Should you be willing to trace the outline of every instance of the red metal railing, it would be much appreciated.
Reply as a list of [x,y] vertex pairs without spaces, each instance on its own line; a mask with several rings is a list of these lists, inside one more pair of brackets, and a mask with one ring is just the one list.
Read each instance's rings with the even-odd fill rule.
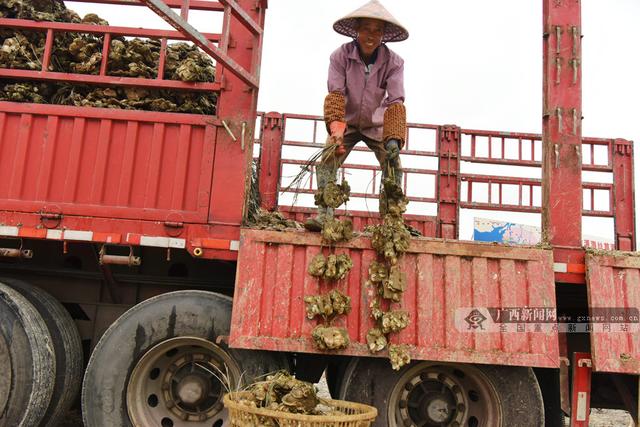
[[[408,141],[402,153],[405,173],[403,187],[410,201],[434,204],[433,214],[437,211],[437,236],[457,237],[458,208],[522,212],[540,214],[542,210],[542,182],[540,176],[542,150],[540,134],[460,129],[454,126],[442,126],[413,123],[409,125]],[[597,172],[598,183],[588,176],[583,178],[583,216],[614,218],[617,248],[635,248],[633,197],[633,156],[631,142],[623,140],[596,138],[583,138],[582,151],[582,175]],[[265,206],[273,208],[278,205],[289,210],[313,207],[313,201],[297,199],[291,202],[291,194],[313,194],[315,187],[313,174],[300,188],[288,188],[287,175],[299,170],[290,166],[303,166],[313,149],[321,149],[326,135],[321,117],[305,115],[268,113],[271,128],[265,132],[272,139],[269,143],[270,172],[261,171],[261,194],[270,201]],[[370,171],[370,184],[367,192],[357,191],[352,194],[352,198],[375,199],[379,193],[379,167],[375,164],[357,161],[352,154],[339,173],[344,177],[355,171]],[[461,173],[461,161],[465,169],[473,169],[485,164],[494,164],[506,169],[504,174]],[[286,127],[294,122],[307,122],[307,129],[291,136]],[[413,137],[414,130],[429,130],[433,134],[425,138]],[[307,149],[304,157],[294,156],[296,149]],[[369,152],[366,147],[357,146],[353,152]],[[416,196],[416,190],[429,194],[433,196]],[[278,195],[288,197],[287,201],[277,199]]]
[[[500,210],[535,213],[541,213],[541,178],[521,178],[490,175],[462,174],[463,192],[461,207],[473,209]],[[474,163],[526,167],[541,167],[542,143],[540,134],[469,130],[462,130],[462,161]],[[599,182],[588,182],[583,179],[582,188],[587,202],[583,208],[583,216],[610,217],[614,216],[614,184]],[[583,138],[582,150],[583,154],[582,172],[613,172],[613,163],[612,156],[614,139],[592,138]],[[506,186],[511,186],[510,190],[517,193],[517,203],[507,203],[504,199]],[[487,186],[482,201],[474,200],[474,187]],[[606,192],[608,203],[595,203],[596,190]],[[596,147],[601,147],[607,151],[596,156]],[[603,156],[607,161],[602,161]]]
[[[318,142],[318,133],[324,133],[325,126],[321,117],[296,114],[285,114],[283,131],[285,136],[282,146],[285,151],[287,147],[301,147],[319,150],[325,145],[324,137]],[[405,156],[415,156],[419,158],[434,157],[438,156],[435,147],[435,137],[438,127],[432,125],[410,123],[409,128],[409,133],[403,153]],[[351,160],[355,156],[351,156],[339,171],[339,177],[348,179],[348,175],[356,171],[370,171],[370,177],[366,192],[352,192],[350,197],[358,199],[377,199],[379,195],[380,168],[377,164],[373,165],[356,163]],[[287,189],[287,183],[281,178],[288,178],[285,170],[287,165],[303,166],[307,161],[284,157],[281,159],[280,178],[280,188],[281,194],[313,194],[315,190],[315,184],[314,167],[309,175],[309,179],[300,187]],[[405,166],[402,187],[408,195],[409,200],[414,202],[437,203],[436,196],[429,197],[412,195],[414,189],[409,183],[410,175],[431,176],[435,179],[439,173],[437,169],[425,167],[409,167]],[[295,120],[311,122],[311,134],[303,140],[289,139],[287,133],[287,124]],[[433,131],[434,135],[433,145],[435,150],[426,150],[422,148],[426,145],[420,141],[414,141],[412,134],[412,129],[425,129]],[[352,152],[371,152],[368,148],[356,145]],[[436,194],[434,186],[431,193]]]
[[[187,21],[191,10],[223,12],[223,24],[221,33],[199,33],[194,31],[153,29],[55,22],[39,22],[27,20],[0,18],[0,28],[6,28],[46,32],[45,50],[40,61],[42,65],[40,70],[28,70],[0,68],[0,77],[8,78],[50,81],[63,81],[81,84],[112,85],[199,91],[220,91],[223,83],[223,70],[227,70],[251,86],[257,88],[260,53],[262,42],[262,28],[233,0],[213,1],[191,0],[163,0],[168,7],[181,9],[180,18]],[[161,43],[160,55],[156,79],[133,78],[110,76],[108,72],[108,58],[113,36],[139,37],[159,39]],[[94,34],[103,37],[101,66],[98,75],[86,74],[53,72],[49,70],[55,34],[65,32]],[[164,79],[167,40],[186,40],[194,42],[217,61],[215,83],[192,83]],[[249,29],[253,37],[253,49],[250,66],[252,75],[227,54],[232,16],[245,27]],[[79,0],[86,3],[132,6],[146,6],[137,0]]]

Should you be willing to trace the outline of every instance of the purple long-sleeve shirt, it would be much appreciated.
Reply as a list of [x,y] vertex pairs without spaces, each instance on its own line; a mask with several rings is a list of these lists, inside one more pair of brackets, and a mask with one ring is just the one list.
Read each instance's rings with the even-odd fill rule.
[[369,73],[366,72],[367,67],[359,55],[357,43],[353,41],[341,46],[331,54],[328,76],[328,92],[341,92],[346,97],[346,120],[349,127],[348,133],[356,130],[370,138],[380,141],[383,135],[383,121],[385,109],[391,104],[404,102],[404,60],[384,44],[379,47],[376,60],[370,67]]

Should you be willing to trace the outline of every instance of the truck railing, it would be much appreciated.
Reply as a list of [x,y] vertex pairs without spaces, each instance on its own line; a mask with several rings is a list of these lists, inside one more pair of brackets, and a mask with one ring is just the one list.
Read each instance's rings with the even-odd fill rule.
[[[127,27],[71,23],[0,18],[0,28],[46,32],[45,51],[39,60],[41,64],[40,70],[32,70],[0,68],[0,78],[48,81],[64,81],[78,84],[111,85],[197,91],[209,91],[220,92],[224,85],[224,70],[227,70],[254,88],[257,88],[260,54],[262,43],[262,28],[246,14],[235,0],[224,0],[220,2],[191,0],[162,0],[168,8],[179,8],[181,22],[193,31],[179,30],[147,29]],[[108,59],[113,36],[136,37],[158,39],[161,43],[160,54],[156,78],[152,79],[110,76],[108,72]],[[98,75],[49,71],[54,40],[56,33],[83,33],[97,35],[103,37],[101,52],[102,57]],[[186,82],[164,79],[167,40],[190,40],[200,47],[216,61],[216,71],[215,82]],[[245,27],[249,29],[253,38],[253,50],[249,67],[252,75],[228,55],[232,16]],[[221,33],[198,32],[187,24],[190,10],[217,12],[224,13]],[[84,3],[118,5],[134,7],[146,6],[139,1],[115,0],[80,0]]]
[[[518,178],[493,175],[461,174],[461,207],[470,209],[503,210],[532,213],[541,213],[541,180],[536,178]],[[508,166],[541,167],[542,147],[541,135],[537,134],[471,130],[462,130],[461,161],[473,163],[504,165]],[[610,183],[583,181],[583,216],[614,217],[614,185]],[[613,172],[613,156],[615,139],[593,138],[583,138],[582,153],[582,172]],[[517,199],[507,203],[504,196],[510,190]],[[478,198],[474,188],[482,187],[482,196]]]
[[[420,212],[410,212],[430,219],[437,218],[437,237],[457,237],[458,214],[442,206],[447,205],[456,212],[460,209],[497,210],[540,214],[542,202],[542,182],[540,178],[542,162],[542,143],[540,134],[462,129],[455,126],[409,123],[407,142],[402,152],[404,174],[402,186],[410,201],[419,203]],[[632,142],[623,139],[583,138],[582,152],[583,190],[583,217],[613,218],[617,247],[622,249],[635,247],[635,237],[633,197],[633,157]],[[282,123],[274,129],[263,129],[263,141],[266,134],[270,139],[269,161],[279,165],[276,173],[260,178],[274,182],[261,184],[262,191],[271,192],[271,205],[276,194],[279,208],[298,212],[305,209],[311,212],[314,206],[311,196],[316,188],[315,177],[312,173],[299,187],[289,187],[291,176],[300,171],[311,154],[323,146],[326,135],[325,126],[321,116],[269,113],[272,119],[277,116]],[[369,160],[351,155],[338,174],[352,183],[352,199],[372,200],[378,198],[380,170],[371,153]],[[497,164],[503,174],[494,173],[484,174],[462,172],[473,168],[474,164]],[[377,204],[349,206],[350,211],[366,210],[370,214],[377,212]],[[350,176],[369,181],[365,191],[357,188]],[[354,153],[369,152],[368,148],[360,145],[354,148]],[[449,225],[449,232],[443,231]]]
[[[480,163],[513,165],[520,166],[534,166],[541,167],[542,143],[540,134],[472,130],[462,129],[462,153],[461,160]],[[583,138],[582,145],[582,171],[612,172],[613,168],[612,161],[613,146],[614,140],[602,138]],[[512,155],[507,155],[507,149],[512,149]],[[602,162],[602,157],[606,158],[606,163]],[[482,154],[478,153],[482,148]]]
[[[318,151],[324,146],[326,133],[322,117],[297,114],[284,114],[284,122],[282,148],[285,152],[291,147],[310,148]],[[351,155],[340,170],[338,178],[344,178],[349,180],[349,175],[360,172],[359,176],[367,181],[364,190],[352,190],[351,197],[355,199],[374,200],[379,198],[381,171],[375,159],[371,164],[357,163],[352,160],[355,156]],[[308,178],[298,187],[289,187],[288,181],[291,177],[292,172],[296,172],[308,162],[302,159],[288,158],[284,154],[281,160],[279,188],[281,195],[314,194],[317,187],[315,180],[315,163],[311,168]],[[413,167],[405,165],[402,186],[411,202],[433,203],[437,202],[434,191],[432,196],[420,195],[411,191],[413,186],[409,183],[410,177],[418,176],[424,179],[428,175],[434,182],[438,174],[438,169],[427,167]],[[412,134],[412,129],[424,129],[436,132],[437,126],[411,123],[407,125],[410,130],[406,145],[403,151],[405,157],[412,156],[418,159],[430,158],[435,159],[437,151],[424,148],[429,145],[421,141],[414,141]],[[288,134],[287,124],[294,121],[307,122],[311,125],[310,129],[311,133],[300,139],[300,135]],[[361,146],[356,146],[352,152],[371,152],[368,148]],[[366,171],[366,177],[363,177],[362,171]],[[372,210],[377,212],[377,204]]]

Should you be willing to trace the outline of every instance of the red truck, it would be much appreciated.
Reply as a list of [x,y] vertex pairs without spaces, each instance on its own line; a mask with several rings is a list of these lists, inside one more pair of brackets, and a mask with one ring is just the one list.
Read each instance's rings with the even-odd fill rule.
[[[0,426],[54,425],[81,394],[83,421],[86,426],[224,426],[228,420],[221,398],[227,388],[282,368],[316,383],[324,371],[332,396],[376,405],[379,413],[375,426],[562,426],[567,413],[573,426],[588,426],[590,407],[627,409],[638,420],[640,261],[636,255],[632,142],[622,139],[581,137],[580,2],[544,1],[544,134],[468,130],[452,125],[411,124],[404,156],[416,160],[405,170],[404,187],[412,203],[433,207],[435,215],[407,214],[404,219],[425,237],[413,238],[401,264],[408,281],[401,303],[412,321],[391,341],[408,345],[412,362],[398,371],[392,371],[385,351],[375,357],[367,350],[366,332],[373,323],[368,310],[372,296],[365,284],[374,252],[366,235],[336,246],[336,252],[349,254],[354,266],[338,287],[352,299],[352,311],[337,322],[348,331],[352,345],[341,351],[318,351],[309,336],[316,323],[305,318],[304,296],[328,291],[327,285],[306,274],[308,261],[323,249],[319,235],[300,231],[257,230],[245,227],[255,147],[259,146],[258,173],[262,206],[302,221],[313,210],[288,203],[283,178],[304,163],[290,152],[320,148],[321,117],[256,112],[266,0],[82,0],[131,8],[148,6],[172,25],[175,31],[0,18],[0,27],[45,32],[47,37],[41,70],[0,69],[1,79],[217,92],[216,116],[0,102]],[[190,40],[217,61],[215,83],[189,83],[166,80],[109,76],[106,57],[112,36],[159,38],[164,50],[168,40]],[[542,214],[545,245],[522,247],[459,240],[460,209],[501,210]],[[92,33],[104,38],[103,61],[98,75],[50,72],[52,40],[60,32]],[[613,218],[616,252],[586,251],[581,241],[582,216]],[[542,179],[462,173],[462,163],[541,167]],[[192,10],[221,13],[221,33],[198,33],[187,22]],[[353,174],[370,175],[373,186],[352,192],[352,199],[377,203],[376,167],[350,163],[343,168]],[[362,205],[338,213],[350,217],[358,231],[380,219]],[[582,182],[581,171],[607,172],[611,183]],[[306,138],[287,136],[296,123],[310,130]],[[301,199],[314,192],[313,183],[296,191]],[[605,194],[606,204],[596,204],[596,194]]]

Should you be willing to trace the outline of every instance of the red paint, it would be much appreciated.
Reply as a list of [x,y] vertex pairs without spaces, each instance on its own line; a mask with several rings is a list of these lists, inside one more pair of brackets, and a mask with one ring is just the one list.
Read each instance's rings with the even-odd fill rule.
[[455,126],[442,126],[438,131],[439,172],[437,181],[438,213],[436,233],[438,237],[453,239],[458,238],[459,226],[459,211],[460,189],[460,144],[461,140],[460,129]]
[[[542,136],[538,134],[513,132],[461,129],[455,126],[443,126],[409,123],[409,143],[401,153],[408,155],[422,157],[426,166],[431,159],[439,159],[437,170],[427,167],[405,168],[405,187],[410,201],[437,204],[438,210],[435,221],[440,221],[436,229],[438,236],[453,238],[457,236],[458,208],[537,213],[542,213],[540,199],[542,191],[542,180],[534,178],[519,178],[496,175],[460,173],[460,161],[489,164],[538,167],[542,165],[540,157]],[[607,164],[596,163],[593,155],[586,158],[581,170],[588,171],[613,172],[614,184],[585,182],[580,184],[586,192],[604,191],[608,194],[609,202],[607,207],[591,205],[581,209],[581,216],[614,218],[628,241],[635,235],[634,213],[628,209],[629,205],[624,205],[625,209],[616,208],[618,199],[624,197],[629,198],[633,192],[632,166],[614,167],[614,141],[625,141],[603,138],[583,138],[583,145],[592,151],[597,147],[604,147],[607,151]],[[282,137],[281,149],[290,152],[292,147],[321,149],[324,143],[323,134],[324,123],[322,117],[297,114],[284,114],[282,127],[274,130],[286,134],[275,139],[279,142]],[[280,157],[280,172],[286,165],[303,166],[305,161],[288,158],[272,146],[263,152],[260,184],[263,189],[268,189],[267,201],[262,200],[271,210],[274,203],[273,190],[278,187],[283,194],[292,193],[311,195],[315,193],[313,175],[299,188],[287,189],[287,185],[275,180],[274,173],[266,173],[265,163],[272,168],[276,159]],[[352,198],[365,198],[371,206],[370,212],[357,211],[350,207],[349,211],[357,218],[375,216],[379,188],[375,185],[369,185],[366,193],[353,191]],[[434,177],[433,197],[413,196],[417,180],[408,185],[406,178],[409,174]],[[338,176],[370,170],[372,178],[379,175],[379,167],[367,164],[356,163],[351,156]],[[296,139],[286,136],[287,123],[293,120],[313,124],[308,135],[301,138],[296,133]],[[280,202],[279,211],[296,212],[295,220],[302,221],[307,217],[299,213],[308,209]],[[411,129],[433,130],[434,139],[430,141],[423,138],[412,140]],[[516,202],[509,202],[502,196],[506,186],[517,186],[519,196]],[[488,187],[488,197],[480,198],[477,190],[474,198],[474,189],[477,185]],[[513,147],[513,143],[517,145],[518,158],[507,155],[506,147]],[[371,152],[367,147],[356,146],[354,152]],[[481,137],[485,142],[484,154],[480,152]],[[270,141],[273,137],[273,132],[267,132]],[[623,152],[629,154],[629,149],[625,148]],[[436,236],[430,232],[422,234]],[[419,229],[423,227],[410,224]],[[421,189],[426,188],[426,182]]]
[[582,126],[581,49],[581,28],[580,1],[543,0],[544,31],[543,46],[543,95],[543,156],[542,173],[544,184],[542,190],[542,223],[550,244],[572,247],[581,247],[582,237],[582,198],[581,165],[582,149],[581,144]]
[[[621,308],[634,308],[640,311],[640,257],[633,255],[623,256],[588,254],[586,258],[587,274],[587,286],[589,305],[592,309]],[[624,331],[621,325],[613,323],[610,331],[595,331],[591,333],[591,357],[594,371],[636,374],[640,371],[640,335],[637,330],[639,323],[627,323],[628,331]]]
[[283,134],[283,123],[282,114],[271,112],[262,116],[262,134],[260,139],[262,143],[260,157],[260,163],[259,188],[262,207],[270,211],[277,209],[278,205],[279,181],[282,150]]
[[213,165],[211,161],[216,142],[210,135],[215,127],[207,123],[206,117],[199,117],[199,124],[194,123],[192,117],[185,117],[187,123],[178,123],[179,117],[164,117],[157,113],[150,113],[147,121],[137,120],[130,116],[125,120],[106,112],[99,118],[92,115],[83,116],[84,109],[74,110],[74,117],[56,113],[61,110],[52,106],[32,106],[29,112],[26,105],[2,103],[0,110],[0,195],[3,209],[21,212],[38,212],[53,204],[59,207],[61,214],[127,219],[165,221],[172,215],[180,215],[185,222],[206,223],[208,209],[198,201],[198,194],[209,198]]
[[615,234],[616,246],[621,250],[631,251],[636,247],[635,230],[635,211],[634,206],[635,194],[634,187],[633,142],[621,139],[614,140],[613,161],[614,177],[616,190],[611,205],[615,211],[614,222],[615,220]]
[[589,427],[591,387],[591,380],[592,362],[589,353],[575,352],[573,356],[572,364],[573,368],[572,377],[572,395],[570,427]]

